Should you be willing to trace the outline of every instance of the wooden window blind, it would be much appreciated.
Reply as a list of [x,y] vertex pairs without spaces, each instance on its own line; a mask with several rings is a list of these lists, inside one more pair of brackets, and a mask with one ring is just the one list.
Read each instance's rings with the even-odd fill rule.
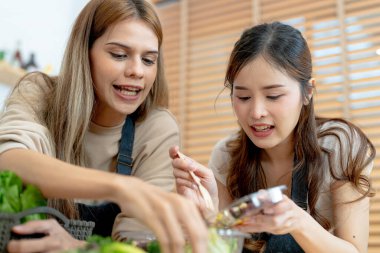
[[308,42],[312,53],[314,76],[316,78],[317,92],[314,97],[317,115],[329,117],[342,117],[351,121],[360,127],[368,136],[376,147],[377,153],[371,178],[377,195],[371,199],[369,252],[380,252],[380,78],[380,55],[376,54],[380,47],[380,2],[376,0],[326,0],[322,1],[302,0],[289,0],[283,1],[267,0],[180,0],[156,5],[164,27],[164,52],[167,75],[170,87],[170,108],[179,120],[182,129],[183,151],[203,164],[207,164],[212,149],[216,142],[238,128],[232,111],[228,90],[223,90],[224,76],[229,55],[234,43],[239,37],[244,29],[254,24],[279,20],[294,26],[301,30]]

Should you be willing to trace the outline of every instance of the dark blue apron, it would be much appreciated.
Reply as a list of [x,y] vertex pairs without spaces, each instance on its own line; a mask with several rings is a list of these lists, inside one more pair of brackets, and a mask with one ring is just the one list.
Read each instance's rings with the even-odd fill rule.
[[[106,202],[98,205],[90,205],[79,203],[76,204],[78,209],[81,220],[91,221],[95,221],[95,226],[93,230],[93,234],[104,236],[111,236],[113,227],[114,221],[116,217],[121,211],[118,205],[110,202]],[[119,147],[119,153],[117,159],[117,173],[125,175],[131,175],[133,162],[132,155],[135,128],[133,119],[131,117],[127,117],[122,130],[122,135]]]

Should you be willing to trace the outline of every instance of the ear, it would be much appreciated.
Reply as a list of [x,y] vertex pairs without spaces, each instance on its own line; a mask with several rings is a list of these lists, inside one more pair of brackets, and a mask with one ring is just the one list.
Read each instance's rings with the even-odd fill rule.
[[313,78],[311,78],[308,83],[307,94],[306,93],[307,97],[307,100],[305,97],[304,104],[304,105],[308,105],[313,95],[313,91],[315,87],[315,79]]

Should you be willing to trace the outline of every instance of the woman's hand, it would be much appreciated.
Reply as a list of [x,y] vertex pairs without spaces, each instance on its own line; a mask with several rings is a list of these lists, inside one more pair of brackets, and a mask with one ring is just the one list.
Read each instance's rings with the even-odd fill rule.
[[300,229],[302,222],[303,217],[305,217],[306,212],[298,206],[290,199],[285,195],[283,195],[283,200],[276,204],[270,207],[265,208],[261,213],[254,215],[248,218],[243,224],[236,226],[236,228],[244,232],[252,233],[267,232],[274,234],[282,234],[291,233],[295,231]]
[[114,193],[117,197],[117,201],[123,213],[130,217],[134,217],[149,227],[154,233],[159,241],[162,252],[167,253],[177,253],[184,252],[186,241],[190,242],[194,253],[203,253],[207,252],[208,231],[205,223],[199,211],[194,203],[176,193],[163,191],[162,189],[144,182],[137,178],[131,177],[117,177],[127,179],[127,181],[122,181],[118,183],[119,187],[118,191]]
[[209,169],[190,158],[184,155],[178,156],[178,148],[179,147],[175,146],[169,149],[169,156],[173,159],[172,164],[174,169],[173,173],[176,179],[176,189],[178,193],[193,201],[203,212],[206,208],[206,204],[198,187],[196,183],[192,177],[189,173],[191,171],[199,178],[201,183],[206,189],[209,193],[213,202],[214,207],[217,208],[218,206],[218,193],[216,181],[213,172]]
[[84,246],[85,242],[74,239],[56,220],[52,219],[45,220],[31,221],[24,224],[13,227],[12,231],[18,234],[24,235],[38,233],[46,234],[46,236],[42,238],[34,239],[28,239],[12,240],[8,243],[7,248],[9,253],[16,253],[20,252],[24,253],[43,252],[59,252]]

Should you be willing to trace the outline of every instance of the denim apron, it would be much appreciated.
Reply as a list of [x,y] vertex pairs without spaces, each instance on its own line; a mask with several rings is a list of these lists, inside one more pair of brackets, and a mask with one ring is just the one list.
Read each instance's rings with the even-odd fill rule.
[[[106,202],[98,205],[89,205],[81,203],[76,204],[81,220],[91,221],[95,222],[95,226],[93,230],[93,234],[104,236],[111,236],[112,232],[113,225],[116,217],[121,211],[118,205],[110,202]],[[119,146],[119,153],[117,159],[117,167],[116,169],[117,173],[125,175],[131,175],[133,162],[132,155],[135,128],[133,119],[131,117],[127,117],[122,130],[122,135],[121,140]]]
[[[290,234],[278,235],[267,233],[262,233],[258,234],[253,234],[251,239],[258,240],[264,240],[266,243],[265,253],[305,253],[302,249]],[[308,190],[307,177],[305,170],[300,169],[292,173],[292,178],[291,199],[299,206],[306,211],[307,209],[307,194]],[[244,249],[242,253],[246,253],[250,252],[248,249]]]

